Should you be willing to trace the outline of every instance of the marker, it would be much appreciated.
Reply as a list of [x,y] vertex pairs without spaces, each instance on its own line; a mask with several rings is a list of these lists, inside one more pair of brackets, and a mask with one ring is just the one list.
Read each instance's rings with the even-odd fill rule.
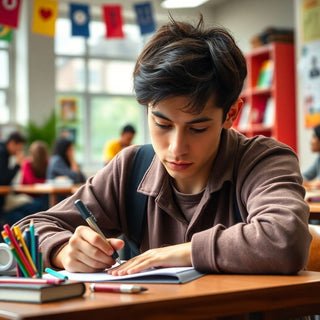
[[101,292],[120,293],[140,293],[140,292],[148,290],[148,288],[140,286],[135,285],[123,284],[113,284],[97,283],[94,283],[90,284],[89,289],[93,292]]
[[58,285],[64,282],[66,280],[60,279],[48,279],[30,278],[18,278],[12,277],[10,278],[0,277],[0,283],[17,284],[47,284]]
[[68,276],[62,274],[52,269],[47,267],[46,269],[45,267],[45,272],[59,279],[66,280],[68,280]]
[[[79,199],[75,201],[75,205],[84,219],[85,219],[89,226],[101,236],[106,242],[110,244],[109,242],[96,223],[96,219],[95,218],[87,207],[83,203],[80,199]],[[114,253],[112,254],[112,258],[115,260],[120,264],[121,264],[121,261],[117,251],[114,250]]]

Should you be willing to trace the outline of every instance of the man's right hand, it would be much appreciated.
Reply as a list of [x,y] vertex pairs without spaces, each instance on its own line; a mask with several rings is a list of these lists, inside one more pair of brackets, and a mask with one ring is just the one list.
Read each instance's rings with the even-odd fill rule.
[[67,244],[53,257],[53,265],[59,268],[72,272],[98,272],[110,267],[116,262],[111,256],[114,252],[114,250],[120,250],[124,245],[123,240],[117,239],[108,239],[109,243],[108,243],[97,233],[89,227],[85,226],[79,226],[77,228]]

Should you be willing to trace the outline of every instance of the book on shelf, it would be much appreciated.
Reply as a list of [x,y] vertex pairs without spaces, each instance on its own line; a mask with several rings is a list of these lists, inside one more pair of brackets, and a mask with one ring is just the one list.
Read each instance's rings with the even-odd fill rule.
[[86,285],[82,282],[66,281],[58,285],[48,284],[17,283],[0,283],[0,301],[24,302],[31,303],[41,303],[55,301],[72,298],[80,297],[84,294],[86,290]]
[[[71,280],[89,282],[111,282],[134,283],[173,283],[180,284],[188,282],[198,278],[205,274],[199,272],[192,267],[170,267],[168,268],[154,268],[138,273],[129,275],[119,276],[113,276],[109,274],[107,268],[105,271],[97,273],[72,273],[64,270],[59,272],[62,274],[68,276],[68,279]],[[52,275],[46,274],[43,276],[47,278],[52,278]]]
[[263,124],[266,126],[272,126],[274,122],[274,99],[271,97],[267,99],[266,105],[263,117]]
[[260,69],[257,82],[257,87],[261,88],[270,87],[272,83],[273,73],[274,65],[272,60],[270,59],[268,59],[264,61],[263,62]]
[[243,130],[247,127],[249,123],[250,105],[247,103],[245,103],[242,108],[240,115],[239,121],[238,124],[238,128],[239,130]]

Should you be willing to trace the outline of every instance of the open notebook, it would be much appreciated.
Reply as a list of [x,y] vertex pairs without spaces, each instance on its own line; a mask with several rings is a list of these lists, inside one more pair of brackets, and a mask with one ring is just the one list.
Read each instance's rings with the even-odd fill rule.
[[[113,276],[108,274],[106,270],[102,272],[96,273],[72,273],[64,270],[59,272],[60,273],[67,276],[69,280],[73,280],[87,282],[107,282],[138,283],[185,283],[198,278],[205,274],[199,272],[192,267],[171,267],[167,268],[152,269],[142,272],[136,274],[121,276]],[[42,277],[47,278],[53,278],[53,275],[46,274]]]

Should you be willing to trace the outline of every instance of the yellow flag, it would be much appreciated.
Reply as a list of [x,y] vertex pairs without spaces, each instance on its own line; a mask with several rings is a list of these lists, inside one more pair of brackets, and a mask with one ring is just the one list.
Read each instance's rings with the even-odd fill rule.
[[51,36],[53,37],[55,34],[55,24],[57,16],[57,5],[58,7],[57,1],[51,0],[34,0],[33,23],[33,32]]

